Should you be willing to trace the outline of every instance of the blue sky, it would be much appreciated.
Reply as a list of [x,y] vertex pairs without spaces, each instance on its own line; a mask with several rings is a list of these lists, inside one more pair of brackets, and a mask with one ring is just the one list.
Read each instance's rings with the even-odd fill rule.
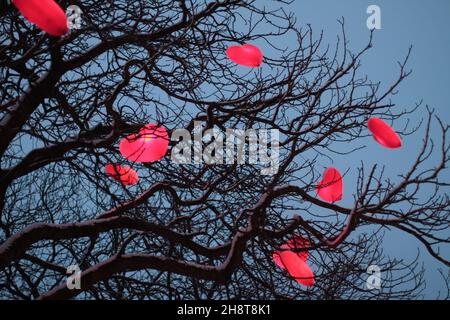
[[[401,109],[412,107],[423,99],[423,104],[432,107],[445,123],[449,123],[450,115],[450,1],[446,0],[425,1],[421,0],[341,0],[296,0],[288,8],[295,13],[300,27],[310,23],[316,35],[324,30],[324,45],[335,43],[340,30],[336,20],[344,16],[346,28],[347,38],[350,42],[349,47],[355,52],[367,44],[369,33],[366,24],[368,16],[366,10],[369,5],[378,5],[381,10],[381,30],[375,31],[374,46],[362,59],[361,74],[366,73],[370,79],[380,81],[383,87],[391,84],[398,75],[398,62],[406,56],[409,46],[414,46],[408,66],[414,72],[399,88],[398,94],[392,97],[392,101]],[[356,179],[356,168],[362,160],[367,165],[375,163],[382,159],[388,170],[388,174],[395,175],[405,172],[416,156],[421,145],[422,139],[422,132],[403,138],[404,146],[401,150],[392,151],[371,146],[351,159],[347,157],[340,160],[339,166],[344,170],[350,168],[349,175],[343,180],[349,184]],[[426,269],[427,286],[425,292],[426,298],[436,298],[439,291],[445,294],[446,288],[439,273],[438,268],[448,273],[448,267],[434,260],[420,243],[409,236],[394,232],[387,232],[384,243],[386,253],[394,257],[412,259],[420,249],[420,258]],[[423,113],[419,113],[408,119],[414,123],[418,123]],[[445,180],[449,182],[448,171]],[[369,144],[370,140],[362,142]]]
[[[411,44],[413,48],[408,67],[414,71],[399,88],[399,93],[391,98],[399,108],[410,108],[420,101],[434,109],[445,123],[449,123],[450,115],[450,0],[435,0],[431,1],[417,0],[296,0],[285,9],[295,12],[300,28],[310,23],[317,37],[322,29],[324,33],[323,45],[335,43],[340,30],[337,19],[345,17],[347,38],[350,42],[349,46],[354,52],[366,46],[370,32],[365,25],[368,17],[366,10],[369,5],[378,5],[381,9],[381,23],[382,29],[375,32],[374,47],[363,58],[360,72],[375,81],[379,81],[386,86],[391,84],[398,75],[397,61],[404,59]],[[404,172],[418,153],[422,140],[421,132],[403,138],[404,146],[401,150],[388,150],[378,147],[369,137],[360,143],[368,143],[368,148],[351,157],[342,157],[336,165],[343,172],[350,168],[349,174],[344,179],[345,185],[354,186],[356,170],[361,161],[369,166],[380,159],[387,165],[387,173],[394,176]],[[427,286],[425,293],[427,298],[435,298],[439,291],[444,292],[446,288],[437,269],[448,272],[448,268],[430,256],[419,242],[409,236],[396,232],[386,232],[384,245],[386,253],[393,257],[409,260],[415,257],[419,249],[421,253],[420,258],[426,269]],[[257,0],[257,4],[274,6],[273,1],[265,0]],[[422,114],[418,113],[410,119],[414,123],[418,123]],[[351,195],[343,201],[343,205],[351,205]],[[351,193],[351,187],[347,187],[348,192]],[[445,177],[448,182],[450,177]],[[286,40],[286,46],[290,40]]]

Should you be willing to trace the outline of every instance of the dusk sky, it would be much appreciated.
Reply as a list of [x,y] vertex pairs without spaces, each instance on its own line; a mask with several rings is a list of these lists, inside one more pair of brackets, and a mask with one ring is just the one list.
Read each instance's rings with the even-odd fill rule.
[[[341,28],[336,20],[344,16],[347,37],[350,49],[355,52],[361,49],[367,44],[370,32],[365,24],[369,16],[366,12],[369,5],[378,5],[381,10],[381,30],[376,30],[373,43],[374,47],[362,57],[361,75],[365,72],[370,80],[381,82],[382,87],[390,86],[399,74],[398,62],[404,59],[411,44],[413,49],[408,66],[413,72],[400,86],[397,95],[390,97],[399,109],[408,109],[423,100],[423,108],[427,105],[434,110],[446,124],[450,118],[450,59],[450,43],[448,35],[450,31],[450,1],[444,0],[426,1],[414,0],[379,0],[375,1],[357,0],[336,1],[332,0],[296,0],[286,8],[294,11],[300,26],[310,24],[317,37],[324,30],[324,45],[334,45]],[[360,140],[360,145],[367,144],[367,148],[350,156],[344,156],[340,159],[335,159],[334,165],[344,170],[351,169],[343,181],[349,186],[346,190],[351,193],[351,184],[356,182],[356,169],[363,161],[366,166],[376,164],[386,165],[386,172],[394,177],[406,171],[417,155],[422,143],[423,129],[414,135],[403,137],[404,147],[395,151],[379,148],[368,138]],[[398,258],[413,259],[420,249],[420,259],[426,270],[425,278],[427,287],[424,292],[426,298],[436,298],[440,292],[445,295],[446,288],[438,269],[447,274],[448,268],[429,255],[421,243],[407,235],[392,231],[386,231],[384,243],[385,253]],[[424,112],[417,112],[409,120],[414,124],[418,124]],[[343,205],[351,205],[352,197],[344,198]],[[449,249],[442,248],[443,252]]]
[[[1,1],[3,8],[0,21],[1,108],[0,123],[0,299],[54,299],[213,300],[432,299],[449,299],[450,224],[448,220],[450,181],[448,133],[450,129],[450,0],[353,0],[155,1],[77,1],[78,24],[74,25],[65,1]],[[249,138],[247,163],[236,160],[246,152],[235,155],[231,138],[231,162],[223,163],[224,150],[213,145],[214,160],[205,129],[271,129],[270,166],[279,170],[266,175],[262,154],[250,153],[268,146],[264,138]],[[194,161],[176,162],[177,128],[194,140]],[[370,287],[368,269],[382,267],[381,286]],[[369,28],[370,8],[379,9],[379,28]],[[76,288],[63,281],[73,266]]]

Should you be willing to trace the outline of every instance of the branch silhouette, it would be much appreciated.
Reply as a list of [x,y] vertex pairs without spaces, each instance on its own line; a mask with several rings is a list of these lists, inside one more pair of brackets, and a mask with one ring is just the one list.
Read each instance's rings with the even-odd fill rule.
[[[390,99],[410,73],[406,66],[411,50],[399,65],[398,76],[385,90],[360,72],[360,60],[373,46],[372,34],[365,46],[355,53],[349,49],[343,20],[339,21],[341,32],[336,43],[329,46],[308,26],[300,28],[294,16],[282,9],[284,1],[265,7],[253,0],[179,1],[86,1],[70,1],[82,9],[82,27],[58,38],[47,35],[26,21],[7,0],[0,15],[0,158],[0,297],[14,299],[357,299],[365,298],[400,299],[420,297],[424,287],[423,272],[416,259],[403,261],[386,256],[382,251],[383,228],[392,228],[417,239],[444,267],[450,264],[443,248],[450,243],[448,236],[450,203],[448,194],[449,128],[432,110],[419,104],[409,109],[399,109]],[[151,122],[164,125],[170,134],[181,127],[192,133],[198,121],[206,129],[275,129],[280,131],[280,169],[273,175],[261,175],[259,164],[177,164],[171,161],[171,149],[161,161],[132,165],[139,172],[140,184],[128,188],[112,180],[103,172],[106,164],[127,162],[118,151],[118,141]],[[396,177],[388,177],[383,166],[358,166],[358,185],[346,187],[346,194],[355,197],[350,207],[322,201],[315,193],[322,167],[335,155],[351,155],[366,147],[356,140],[367,138],[367,120],[378,115],[393,125],[421,112],[424,120],[418,126],[409,123],[396,132],[424,140],[415,160]],[[308,239],[310,246],[296,250],[309,252],[317,283],[307,290],[297,285],[290,275],[273,263],[272,253],[298,234]],[[258,43],[269,49],[261,69],[237,68],[225,55],[228,45]],[[385,275],[382,290],[371,291],[365,287],[368,265],[379,265]],[[65,284],[67,266],[78,264],[83,271],[80,290],[69,290]],[[288,47],[278,47],[278,39],[290,39]]]

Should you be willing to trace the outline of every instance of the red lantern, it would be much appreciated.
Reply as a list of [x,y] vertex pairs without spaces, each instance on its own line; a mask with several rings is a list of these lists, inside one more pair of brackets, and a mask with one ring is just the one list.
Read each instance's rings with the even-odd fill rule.
[[111,176],[112,179],[121,183],[126,186],[136,184],[139,180],[139,178],[137,172],[131,168],[127,166],[123,166],[116,164],[109,164],[105,166],[105,170],[107,174]]
[[68,32],[67,18],[62,8],[53,0],[13,0],[14,4],[25,18],[47,33],[54,36],[62,36]]
[[245,44],[241,46],[231,46],[227,49],[226,53],[230,60],[234,62],[239,65],[250,67],[259,67],[263,62],[263,55],[259,48],[253,45],[249,44]]
[[[285,244],[280,247],[282,249],[288,250],[289,249],[298,249],[306,247],[309,247],[309,241],[297,235],[294,239]],[[276,265],[282,269],[286,269],[285,268],[280,258],[280,251],[275,251],[272,256],[274,261]],[[301,251],[296,253],[301,260],[305,261],[308,259],[309,255],[310,254],[306,251]]]
[[134,162],[142,162],[142,163],[159,161],[164,157],[167,151],[169,143],[169,137],[166,128],[156,124],[151,123],[143,127],[138,134],[133,134],[121,140],[119,148],[122,155],[127,159]]
[[398,148],[402,146],[402,142],[398,134],[384,121],[377,117],[374,117],[368,120],[368,128],[372,134],[374,138],[378,143],[387,148],[393,149]]
[[314,274],[308,265],[307,262],[309,255],[308,251],[302,252],[296,252],[288,249],[297,249],[307,247],[309,246],[309,241],[299,236],[298,236],[288,242],[288,243],[281,246],[281,248],[286,250],[274,251],[273,257],[275,264],[282,269],[287,271],[297,282],[305,286],[312,286],[315,282],[314,278]]
[[342,199],[343,191],[343,184],[341,175],[337,169],[333,168],[329,168],[325,171],[323,179],[318,185],[316,190],[319,197],[323,200],[329,202],[334,202],[338,201]]
[[314,274],[308,265],[305,261],[299,258],[297,254],[291,251],[284,251],[280,253],[280,258],[286,269],[291,276],[299,283],[305,286],[313,286],[315,282]]

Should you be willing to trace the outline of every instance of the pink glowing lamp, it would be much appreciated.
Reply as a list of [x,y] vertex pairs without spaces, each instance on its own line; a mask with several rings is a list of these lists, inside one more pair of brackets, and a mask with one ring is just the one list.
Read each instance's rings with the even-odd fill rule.
[[119,147],[121,154],[127,159],[131,161],[145,163],[159,161],[164,157],[167,151],[169,143],[169,137],[166,128],[160,125],[150,123],[141,129],[138,134],[133,134],[121,140]]
[[260,49],[253,45],[249,44],[245,44],[241,46],[231,46],[227,49],[226,53],[229,59],[236,63],[236,64],[248,67],[259,67],[263,62],[263,55]]
[[13,4],[17,7],[21,14],[29,21],[34,24],[42,30],[53,36],[61,36],[65,34],[69,31],[67,22],[67,18],[62,8],[53,0],[13,0]]
[[333,168],[328,168],[324,173],[323,179],[318,185],[316,190],[318,195],[322,200],[333,203],[342,199],[343,191],[343,186],[342,177],[340,173],[337,169]]
[[114,180],[117,181],[126,186],[131,185],[136,185],[139,180],[139,178],[137,172],[131,168],[127,166],[124,166],[116,164],[109,164],[105,166],[105,170],[108,175]]
[[368,120],[368,129],[372,134],[374,138],[378,143],[387,148],[394,149],[402,147],[402,142],[398,134],[384,121],[377,117],[374,117]]

